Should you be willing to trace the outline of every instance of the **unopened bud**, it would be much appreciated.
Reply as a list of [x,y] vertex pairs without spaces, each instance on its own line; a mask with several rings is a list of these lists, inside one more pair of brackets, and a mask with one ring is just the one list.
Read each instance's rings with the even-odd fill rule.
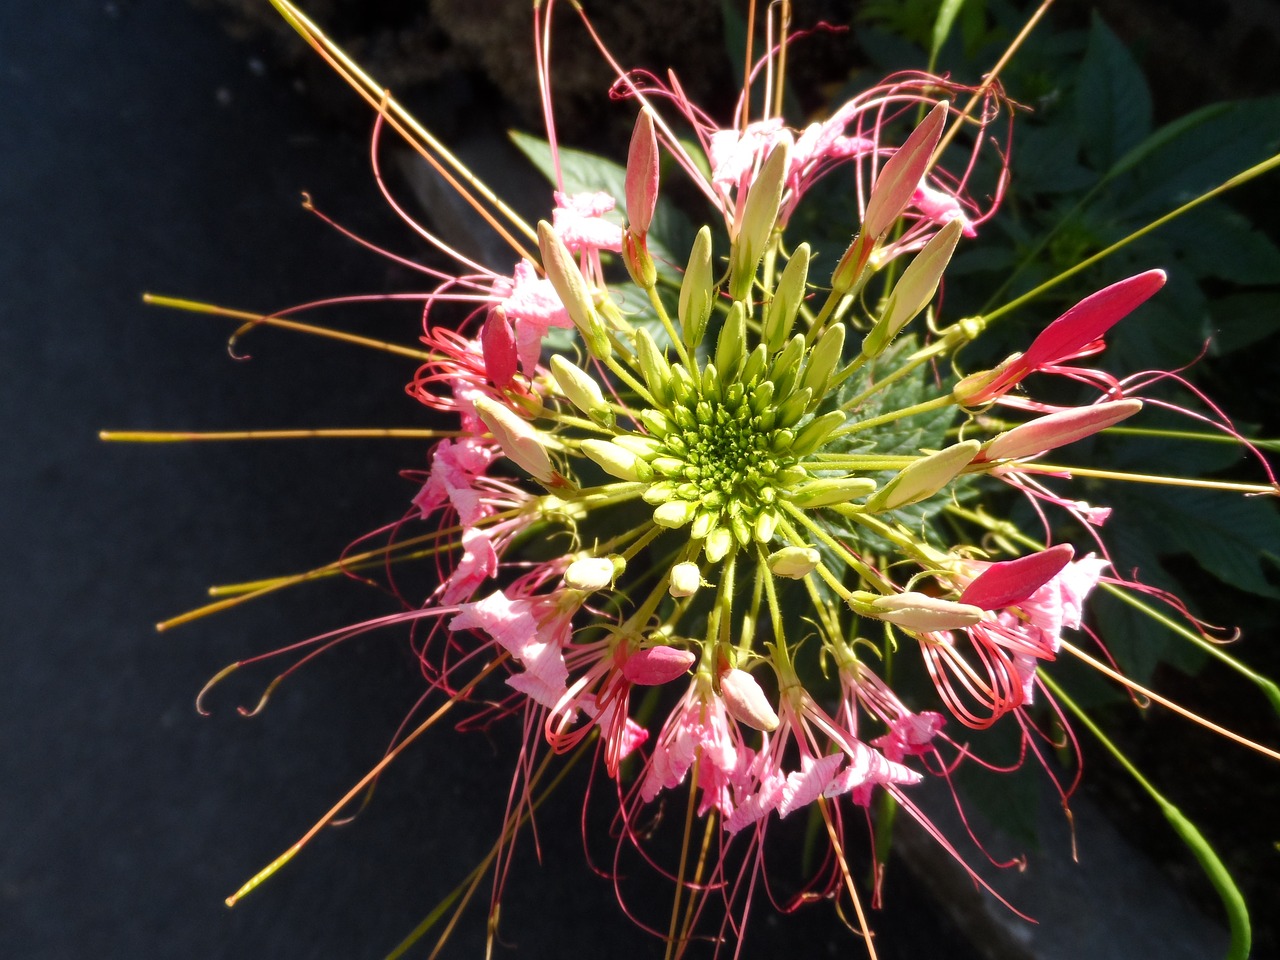
[[801,428],[791,449],[792,455],[799,457],[806,456],[820,448],[845,421],[846,416],[841,410],[834,410],[815,418]]
[[675,529],[688,524],[693,518],[697,510],[696,505],[690,501],[680,500],[670,500],[659,505],[653,512],[653,520],[660,526]]
[[670,403],[672,397],[672,373],[670,365],[651,335],[645,327],[639,327],[635,332],[635,345],[641,373],[650,392],[660,404]]
[[564,574],[564,582],[569,588],[590,592],[601,590],[612,585],[620,571],[615,560],[621,561],[621,558],[599,557],[583,557],[571,562]]
[[759,684],[747,671],[733,667],[720,675],[721,696],[728,713],[739,722],[758,730],[769,732],[777,728],[780,721]]
[[940,101],[910,135],[904,143],[885,164],[874,182],[863,219],[863,233],[875,241],[884,235],[907,206],[926,172],[946,121],[949,107],[947,101]]
[[864,339],[861,353],[868,358],[877,357],[907,324],[919,314],[934,296],[942,276],[953,254],[962,230],[962,222],[953,219],[934,235],[908,266],[890,294],[881,317]]
[[745,310],[741,301],[735,301],[732,305],[718,335],[714,363],[721,377],[732,378],[743,355],[746,337],[745,326]]
[[702,586],[702,578],[698,564],[688,561],[675,564],[671,569],[669,579],[669,592],[672,597],[681,598],[691,596]]
[[681,326],[682,339],[691,352],[701,343],[713,305],[714,292],[712,270],[712,243],[710,228],[704,225],[696,235],[681,286],[678,304],[678,316]]
[[651,686],[661,685],[675,680],[687,672],[697,659],[694,652],[666,645],[645,648],[637,651],[625,660],[622,669],[623,677],[632,684]]
[[724,526],[717,526],[708,533],[704,543],[704,552],[708,562],[717,563],[725,557],[733,546],[734,540],[733,533]]
[[791,579],[801,579],[817,568],[821,558],[818,550],[811,547],[788,546],[773,553],[766,559],[770,570],[775,576]]
[[799,486],[789,498],[795,505],[807,508],[814,508],[845,503],[865,497],[875,492],[877,483],[872,479],[864,477],[847,477],[843,478],[821,478],[808,481]]
[[793,252],[777,283],[774,294],[765,315],[762,334],[769,353],[778,352],[789,337],[800,307],[804,299],[810,255],[809,243],[801,243]]
[[971,440],[962,442],[916,460],[905,468],[866,502],[867,509],[871,512],[890,510],[920,502],[934,495],[954,479],[977,455],[981,447],[979,442]]
[[741,217],[739,229],[731,249],[731,268],[728,290],[732,300],[746,300],[750,294],[758,266],[763,256],[776,221],[790,162],[790,140],[782,137],[775,145],[750,186]]
[[1135,398],[1108,402],[1056,412],[1018,426],[990,440],[977,459],[984,462],[1003,459],[1016,459],[1030,456],[1080,440],[1126,419],[1141,410],[1143,403]]
[[611,476],[619,479],[633,481],[647,481],[653,478],[653,469],[634,453],[610,441],[593,438],[581,440],[581,450]]
[[595,379],[561,355],[556,354],[551,357],[550,364],[552,374],[561,393],[576,407],[593,420],[607,427],[612,426],[614,419],[613,411],[608,407],[601,389]]
[[979,607],[969,604],[955,602],[917,592],[904,592],[896,594],[878,597],[870,603],[869,609],[858,609],[859,612],[917,632],[931,632],[944,630],[961,629],[979,622],[983,617],[983,610]]
[[799,386],[811,389],[816,397],[825,395],[829,380],[842,356],[845,337],[845,328],[843,323],[837,323],[828,327],[821,335],[811,350]]
[[656,206],[659,182],[659,149],[652,117],[648,109],[642,109],[637,118],[630,141],[626,171],[624,194],[629,227],[642,238],[649,229]]
[[655,265],[648,249],[646,235],[636,233],[631,227],[623,230],[622,241],[622,254],[624,263],[633,282],[642,289],[649,290],[655,286],[657,277]]
[[539,430],[514,413],[509,408],[488,396],[482,395],[473,400],[476,411],[506,456],[521,467],[538,481],[545,484],[551,482],[555,473]]
[[537,231],[544,271],[583,339],[590,354],[598,359],[608,358],[611,350],[606,329],[595,310],[587,285],[571,253],[549,223],[540,220]]

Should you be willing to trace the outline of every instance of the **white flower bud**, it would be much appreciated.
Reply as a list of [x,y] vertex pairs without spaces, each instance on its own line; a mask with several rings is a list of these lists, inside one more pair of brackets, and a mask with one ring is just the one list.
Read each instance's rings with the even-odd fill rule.
[[776,576],[791,579],[801,579],[815,570],[821,559],[818,549],[810,547],[789,546],[776,551],[768,557],[767,561],[770,571]]
[[703,583],[700,570],[695,562],[685,561],[676,564],[671,568],[670,575],[669,592],[672,597],[679,598],[693,596]]
[[765,695],[763,690],[751,674],[741,669],[734,668],[724,672],[720,678],[721,695],[725,706],[730,715],[739,722],[758,730],[769,732],[777,728],[780,721]]

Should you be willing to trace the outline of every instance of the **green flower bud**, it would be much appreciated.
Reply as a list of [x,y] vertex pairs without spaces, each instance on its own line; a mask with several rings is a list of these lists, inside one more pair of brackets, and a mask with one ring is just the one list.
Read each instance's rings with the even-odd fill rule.
[[771,572],[776,576],[791,579],[801,579],[817,568],[821,558],[818,550],[812,547],[788,546],[772,553],[766,560]]
[[868,500],[866,506],[868,511],[875,512],[894,509],[923,501],[934,495],[949,483],[974,459],[981,447],[978,441],[971,440],[959,443],[917,460],[905,468]]
[[678,313],[683,341],[691,352],[701,343],[712,309],[714,300],[711,252],[712,246],[710,227],[703,226],[698,232],[693,245],[680,291]]
[[789,336],[804,298],[810,255],[810,245],[803,242],[796,248],[778,280],[773,297],[766,311],[762,331],[765,345],[770,353],[778,351]]
[[945,225],[925,246],[906,269],[890,295],[881,317],[864,339],[861,353],[869,359],[879,355],[906,325],[920,313],[933,297],[943,274],[953,254],[962,230],[962,221],[952,220]]
[[734,301],[743,301],[749,297],[758,266],[763,256],[777,218],[786,177],[789,170],[789,142],[784,139],[776,144],[751,185],[742,211],[739,229],[731,250],[731,267],[728,291]]
[[611,351],[607,330],[596,312],[586,283],[572,255],[547,221],[539,221],[537,230],[544,271],[583,339],[590,354],[598,359],[606,359]]

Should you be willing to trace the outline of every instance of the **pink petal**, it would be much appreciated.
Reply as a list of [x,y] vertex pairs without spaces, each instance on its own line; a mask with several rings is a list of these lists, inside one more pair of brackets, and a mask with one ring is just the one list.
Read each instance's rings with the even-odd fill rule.
[[668,646],[659,646],[640,650],[627,658],[622,668],[622,674],[629,682],[640,685],[661,685],[675,680],[684,675],[696,660],[695,654],[690,651]]
[[1072,559],[1075,550],[1068,544],[1060,544],[1051,548],[1013,560],[993,563],[968,585],[959,598],[959,602],[972,604],[986,610],[995,610],[1016,604],[1025,599],[1057,575]]

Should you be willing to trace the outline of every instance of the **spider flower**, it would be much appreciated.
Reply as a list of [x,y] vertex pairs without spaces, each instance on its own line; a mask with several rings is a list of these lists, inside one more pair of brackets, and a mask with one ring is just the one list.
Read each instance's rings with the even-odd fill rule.
[[[1003,170],[983,208],[965,193],[975,153],[958,175],[944,168],[948,124],[976,123],[976,153],[999,103],[989,83],[962,110],[946,98],[966,89],[926,75],[900,76],[837,108],[829,119],[794,131],[775,115],[721,129],[672,83],[619,72],[618,90],[640,102],[621,198],[608,194],[609,177],[583,191],[549,190],[545,218],[534,231],[541,264],[521,257],[510,277],[484,273],[445,279],[428,300],[422,339],[429,352],[408,393],[451,418],[397,537],[423,526],[440,585],[386,622],[432,620],[441,626],[417,649],[425,675],[450,704],[474,703],[483,715],[523,715],[528,738],[512,795],[530,803],[535,756],[596,747],[619,798],[618,854],[633,849],[701,904],[721,890],[729,913],[747,910],[727,872],[736,848],[750,876],[772,823],[806,808],[826,822],[836,868],[812,880],[813,890],[855,898],[842,840],[849,805],[868,810],[884,795],[921,820],[911,787],[951,769],[940,757],[948,715],[967,728],[986,728],[1014,713],[1025,741],[1039,680],[1085,623],[1085,601],[1110,565],[1104,547],[1078,560],[1067,542],[1041,549],[1002,519],[1001,484],[1099,526],[1107,513],[1070,492],[1071,469],[1037,459],[1142,413],[1114,377],[1069,365],[1098,351],[1105,332],[1161,289],[1164,272],[1149,269],[1083,299],[995,369],[961,377],[951,361],[984,330],[983,318],[948,318],[938,295],[954,252],[975,240],[1003,191]],[[810,281],[811,245],[787,230],[815,181],[842,163],[855,164],[857,186],[843,214],[853,235],[827,283]],[[656,862],[648,846],[646,809],[689,781],[691,812],[722,838],[692,876]],[[682,272],[649,254],[662,200],[660,153],[667,152],[710,202],[708,221],[694,239]],[[1021,391],[1033,373],[1060,373],[1103,389],[1097,402],[1065,407]],[[895,691],[881,668],[902,640],[919,646],[933,690]],[[662,114],[664,104],[687,123],[709,162],[708,174]],[[449,299],[475,304],[475,312],[451,331],[434,320]],[[1012,425],[985,415],[995,402],[1037,415]],[[610,217],[620,201],[628,214],[625,229]],[[504,838],[523,821],[520,809],[509,816]],[[620,252],[631,284],[613,267]]]

